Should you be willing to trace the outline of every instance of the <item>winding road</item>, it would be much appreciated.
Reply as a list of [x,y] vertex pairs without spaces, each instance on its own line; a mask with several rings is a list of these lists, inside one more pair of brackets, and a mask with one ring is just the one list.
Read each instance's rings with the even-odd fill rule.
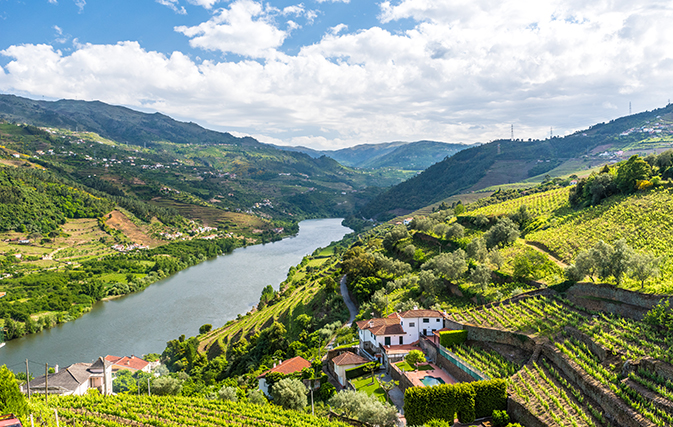
[[349,311],[350,317],[347,325],[344,325],[349,327],[355,319],[358,312],[356,307],[350,297],[346,283],[347,276],[343,275],[340,281],[340,288],[341,294],[346,305]]

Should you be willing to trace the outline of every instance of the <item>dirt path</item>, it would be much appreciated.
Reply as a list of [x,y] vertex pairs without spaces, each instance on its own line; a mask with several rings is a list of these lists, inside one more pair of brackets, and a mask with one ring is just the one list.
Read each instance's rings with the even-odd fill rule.
[[537,251],[544,254],[552,261],[563,270],[569,265],[557,258],[551,253],[541,244],[536,242],[530,241],[523,242],[528,246]]
[[340,288],[341,294],[348,309],[350,314],[349,320],[347,325],[344,325],[344,327],[349,327],[355,319],[358,313],[357,309],[350,297],[346,283],[346,274],[341,279],[340,284]]

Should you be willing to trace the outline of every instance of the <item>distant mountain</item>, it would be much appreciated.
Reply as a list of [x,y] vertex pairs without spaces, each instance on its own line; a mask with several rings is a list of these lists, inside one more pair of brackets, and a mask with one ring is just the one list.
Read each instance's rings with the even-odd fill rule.
[[460,193],[474,191],[496,185],[518,182],[537,175],[552,174],[567,174],[610,162],[621,161],[632,154],[671,148],[673,141],[673,103],[664,108],[620,118],[607,123],[601,123],[568,136],[542,140],[500,140],[462,150],[453,156],[431,166],[420,174],[381,193],[365,206],[358,214],[364,218],[386,219],[400,214],[404,214]]
[[460,151],[471,146],[466,144],[455,144],[426,140],[414,142],[393,142],[373,144],[363,144],[338,150],[316,150],[305,147],[293,147],[275,146],[278,148],[289,151],[297,151],[305,153],[313,157],[318,157],[325,155],[334,159],[345,166],[371,169],[384,168],[392,168],[406,170],[423,170],[431,165],[451,156]]
[[250,137],[238,138],[230,134],[208,130],[194,123],[179,122],[160,113],[148,114],[118,106],[109,105],[99,101],[58,100],[54,102],[33,100],[12,95],[0,95],[0,119],[30,123],[34,125],[75,130],[79,129],[94,132],[108,139],[133,145],[151,144],[156,141],[168,141],[176,143],[259,145],[258,141]]

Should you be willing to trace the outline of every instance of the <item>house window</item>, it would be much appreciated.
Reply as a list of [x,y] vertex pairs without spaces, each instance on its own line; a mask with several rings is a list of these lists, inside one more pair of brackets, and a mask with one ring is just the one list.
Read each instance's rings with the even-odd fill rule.
[[410,327],[414,327],[415,326],[415,322],[410,322],[409,325]]
[[385,337],[385,345],[389,346],[390,344],[391,346],[391,337]]
[[403,338],[401,335],[399,338],[399,345],[403,345]]
[[428,318],[424,318],[423,321],[423,323],[429,323],[429,319]]
[[440,322],[440,321],[439,317],[437,320],[436,318],[436,322]]

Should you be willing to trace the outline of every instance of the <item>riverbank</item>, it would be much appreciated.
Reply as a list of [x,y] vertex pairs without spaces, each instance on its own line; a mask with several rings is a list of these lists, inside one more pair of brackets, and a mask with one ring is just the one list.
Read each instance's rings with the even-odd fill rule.
[[105,354],[138,355],[153,352],[161,353],[168,341],[181,335],[194,336],[203,324],[223,325],[257,304],[263,288],[270,284],[276,289],[285,280],[288,270],[317,248],[327,246],[333,241],[337,241],[352,230],[341,225],[341,219],[302,220],[298,235],[277,242],[238,248],[230,254],[205,261],[170,276],[139,292],[117,299],[96,303],[90,313],[74,321],[8,342],[0,355],[1,363],[25,363],[25,359],[64,366],[71,363],[90,360]]

